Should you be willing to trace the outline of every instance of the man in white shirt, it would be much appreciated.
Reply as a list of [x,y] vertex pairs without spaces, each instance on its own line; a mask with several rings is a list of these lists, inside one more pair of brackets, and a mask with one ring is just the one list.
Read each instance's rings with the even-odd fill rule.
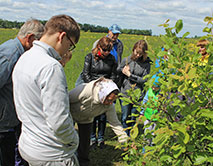
[[53,17],[46,23],[44,33],[40,40],[33,43],[33,47],[22,55],[15,67],[12,75],[14,88],[14,97],[15,105],[18,117],[22,124],[22,132],[19,141],[19,151],[23,158],[33,166],[51,166],[55,165],[60,166],[79,166],[78,161],[74,153],[75,153],[79,143],[79,139],[74,127],[72,117],[69,111],[69,99],[65,75],[63,67],[59,62],[61,56],[68,52],[73,50],[80,37],[80,28],[74,19],[66,15],[58,15]]

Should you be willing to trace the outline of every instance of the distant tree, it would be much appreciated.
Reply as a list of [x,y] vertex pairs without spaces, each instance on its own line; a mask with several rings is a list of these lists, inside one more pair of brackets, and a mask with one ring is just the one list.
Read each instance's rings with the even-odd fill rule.
[[[89,24],[80,24],[79,22],[79,25],[81,29],[82,30],[86,32],[89,31],[91,32],[106,33],[108,32],[108,28],[106,27],[105,27],[98,25],[97,26]],[[0,19],[0,28],[18,28],[18,29],[25,23],[23,22],[11,21]],[[152,34],[152,30],[148,30],[132,29],[123,29],[122,32],[123,34],[127,34],[144,35],[151,36]],[[45,25],[47,21],[45,20],[40,20],[40,22],[44,25]]]

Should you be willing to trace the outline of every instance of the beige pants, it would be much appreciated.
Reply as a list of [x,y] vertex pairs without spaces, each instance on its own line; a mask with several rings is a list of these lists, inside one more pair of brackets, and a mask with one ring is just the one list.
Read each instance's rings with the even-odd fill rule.
[[75,154],[71,157],[63,160],[57,161],[41,161],[37,160],[37,161],[31,159],[31,157],[27,155],[27,154],[20,150],[19,150],[21,155],[29,164],[29,166],[79,166],[79,163],[77,158]]

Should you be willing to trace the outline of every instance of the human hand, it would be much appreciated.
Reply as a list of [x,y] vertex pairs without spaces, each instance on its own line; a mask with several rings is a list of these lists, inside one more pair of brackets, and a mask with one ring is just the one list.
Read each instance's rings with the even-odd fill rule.
[[130,77],[131,73],[130,74],[130,69],[129,65],[127,65],[123,68],[122,73],[124,74],[128,77]]

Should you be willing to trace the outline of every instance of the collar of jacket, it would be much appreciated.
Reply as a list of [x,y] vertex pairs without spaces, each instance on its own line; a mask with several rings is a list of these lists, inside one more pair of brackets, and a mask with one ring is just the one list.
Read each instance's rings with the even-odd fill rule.
[[25,51],[19,39],[18,38],[17,36],[14,40],[18,49],[20,55],[22,55]]
[[61,56],[57,53],[55,49],[49,45],[43,42],[39,41],[35,41],[34,40],[33,45],[36,45],[44,49],[47,53],[49,55],[57,60],[60,60],[61,58]]

